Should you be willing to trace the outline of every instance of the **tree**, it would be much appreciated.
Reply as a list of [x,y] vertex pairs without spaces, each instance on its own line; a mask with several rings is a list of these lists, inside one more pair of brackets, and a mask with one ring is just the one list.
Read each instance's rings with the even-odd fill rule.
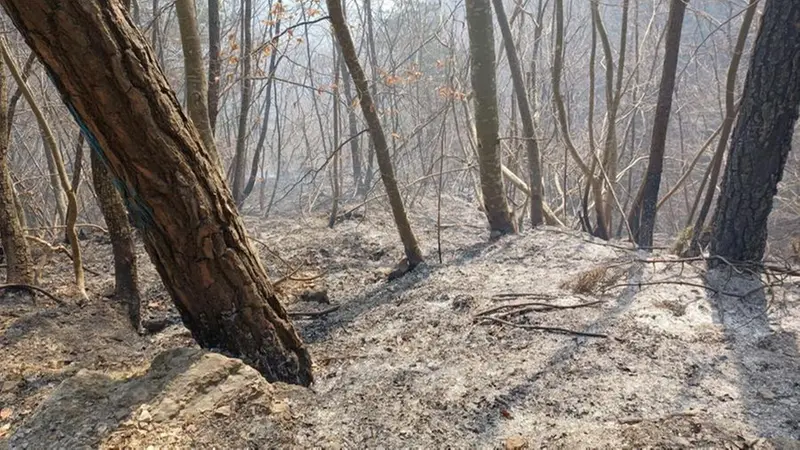
[[241,103],[239,113],[239,120],[235,154],[233,160],[233,167],[232,190],[237,206],[241,207],[245,199],[244,191],[245,183],[245,170],[247,155],[247,149],[249,114],[252,98],[252,83],[251,64],[252,42],[252,0],[242,0],[242,44],[240,53],[241,75]]
[[755,42],[744,87],[740,110],[733,134],[713,224],[711,252],[730,261],[757,262],[763,258],[767,240],[767,222],[791,146],[793,132],[800,107],[800,4],[793,0],[768,0],[765,5],[759,34]]
[[[690,242],[686,256],[697,256],[700,252],[699,242],[704,230],[708,213],[717,188],[717,183],[722,164],[723,157],[737,112],[734,96],[739,66],[751,24],[756,12],[758,0],[750,0],[748,7],[745,12],[734,49],[733,55],[727,73],[725,91],[725,113],[716,150],[711,163],[707,183],[707,192],[692,229]],[[703,194],[702,188],[698,193],[698,197]]]
[[671,0],[669,16],[667,25],[664,60],[653,126],[648,164],[644,179],[642,183],[629,215],[629,225],[637,244],[642,247],[652,247],[659,191],[662,173],[668,127],[672,103],[684,16],[688,0]]
[[469,38],[471,82],[473,94],[480,177],[485,210],[493,237],[512,233],[516,230],[507,204],[503,182],[498,133],[499,128],[496,83],[492,7],[489,0],[467,0],[465,4]]
[[6,284],[29,284],[33,282],[33,268],[31,258],[24,231],[15,204],[15,195],[8,165],[8,152],[10,145],[10,133],[9,106],[7,100],[7,86],[4,65],[0,58],[0,235],[7,264]]
[[77,198],[68,178],[62,157],[56,141],[55,135],[41,108],[38,104],[15,62],[9,53],[4,39],[0,39],[0,52],[4,61],[8,66],[11,73],[23,95],[27,101],[35,117],[45,144],[45,152],[50,155],[62,190],[66,193],[67,201],[67,208],[65,222],[67,240],[71,248],[71,254],[75,279],[75,286],[80,296],[84,299],[88,299],[85,287],[85,278],[79,241],[75,227],[77,216]]
[[513,84],[524,132],[524,136],[527,152],[531,194],[529,195],[531,224],[533,227],[544,222],[541,174],[539,149],[528,95],[526,91],[524,78],[509,24],[502,0],[493,0],[499,26],[501,31],[512,76]]
[[213,130],[209,119],[208,108],[208,89],[204,72],[202,51],[196,15],[194,0],[176,0],[175,5],[180,30],[185,70],[187,105],[188,112],[195,126],[199,131],[205,146],[214,157],[218,155],[215,143]]
[[221,68],[220,45],[221,34],[220,25],[219,0],[208,0],[208,24],[209,46],[208,79],[207,84],[208,108],[209,124],[212,131],[215,131],[219,104]]
[[401,195],[397,183],[385,135],[369,89],[369,85],[365,74],[358,60],[357,52],[344,16],[341,0],[327,0],[327,4],[331,23],[342,52],[342,57],[345,61],[356,89],[362,112],[369,127],[381,176],[400,237],[404,247],[406,261],[408,269],[412,269],[423,261],[423,257],[407,216]]
[[245,229],[213,156],[207,151],[195,127],[182,110],[144,37],[137,30],[118,2],[103,0],[68,2],[57,0],[1,0],[2,6],[50,73],[52,79],[93,149],[107,164],[135,222],[140,227],[147,250],[186,325],[200,345],[238,356],[261,372],[269,380],[309,385],[312,380],[310,356],[294,329],[246,235]]
[[90,151],[90,156],[92,171],[92,180],[99,207],[107,224],[114,259],[115,297],[127,305],[129,321],[135,330],[141,330],[141,303],[135,247],[133,236],[133,231],[129,223],[127,212],[120,194],[114,188],[107,168],[96,151]]

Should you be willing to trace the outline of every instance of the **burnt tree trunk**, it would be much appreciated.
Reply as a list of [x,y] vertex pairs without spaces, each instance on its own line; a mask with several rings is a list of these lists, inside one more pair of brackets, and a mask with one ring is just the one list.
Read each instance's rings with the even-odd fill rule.
[[665,53],[652,132],[648,165],[644,178],[629,215],[629,225],[636,242],[640,247],[649,248],[653,246],[653,237],[655,226],[657,207],[666,144],[666,140],[674,90],[684,15],[688,0],[671,0],[669,17],[666,32]]
[[498,24],[501,31],[511,73],[513,85],[518,106],[523,129],[528,162],[528,172],[530,180],[530,193],[529,197],[531,225],[536,226],[544,223],[542,184],[540,161],[540,153],[538,145],[533,116],[521,66],[509,23],[502,0],[493,0]]
[[475,126],[477,141],[479,170],[485,211],[493,237],[516,232],[505,196],[498,131],[499,127],[496,83],[492,7],[489,0],[467,0],[466,5],[466,15],[469,38],[471,84],[473,91]]
[[7,86],[4,65],[0,58],[0,235],[7,265],[6,282],[10,284],[22,283],[29,284],[33,282],[33,269],[31,257],[15,202],[15,195],[8,165],[8,153],[10,141],[10,132],[9,107],[7,101]]
[[390,153],[383,129],[369,89],[368,81],[358,59],[357,52],[344,15],[341,0],[327,0],[328,8],[333,29],[355,86],[362,112],[369,127],[381,176],[399,234],[403,245],[408,268],[413,268],[423,261],[423,256],[408,219],[395,176]]
[[96,151],[91,151],[92,180],[99,207],[107,225],[112,246],[115,274],[115,297],[126,304],[131,325],[138,332],[141,328],[141,300],[139,290],[135,248],[133,233],[123,201],[119,194],[114,188],[107,168]]
[[208,19],[209,51],[208,74],[208,88],[207,86],[209,124],[213,134],[215,132],[216,122],[219,106],[221,68],[220,47],[221,34],[220,27],[219,0],[208,0]]
[[740,110],[732,138],[713,225],[711,253],[733,261],[759,262],[764,256],[767,236],[767,221],[791,146],[792,136],[800,105],[800,14],[800,4],[795,0],[771,0],[766,3],[762,18],[761,29],[755,42],[743,92]]
[[309,385],[312,380],[310,356],[294,329],[246,235],[245,229],[213,156],[203,145],[200,135],[182,109],[159,66],[149,45],[116,1],[100,0],[65,2],[58,0],[1,0],[2,6],[45,66],[93,148],[111,170],[113,179],[142,233],[145,246],[186,325],[200,345],[237,356],[260,371],[269,380]]

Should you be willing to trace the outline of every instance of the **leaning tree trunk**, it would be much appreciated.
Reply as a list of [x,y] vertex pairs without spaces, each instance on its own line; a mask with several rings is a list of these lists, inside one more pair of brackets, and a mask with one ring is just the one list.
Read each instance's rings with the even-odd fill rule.
[[629,215],[629,225],[636,242],[640,247],[647,248],[652,247],[657,208],[658,196],[660,186],[669,120],[670,116],[673,96],[684,15],[688,0],[671,0],[669,17],[667,25],[664,60],[653,126],[648,165],[645,176]]
[[105,0],[66,2],[59,0],[1,0],[5,10],[45,66],[92,147],[111,170],[113,178],[143,236],[145,246],[184,320],[199,345],[235,355],[256,368],[269,380],[309,385],[312,380],[310,357],[278,299],[255,251],[247,240],[245,229],[213,156],[207,151],[195,127],[182,110],[146,41],[117,2]]
[[331,22],[344,59],[351,74],[357,93],[362,112],[369,127],[381,176],[404,249],[408,267],[413,268],[424,260],[421,251],[408,219],[399,189],[396,181],[386,138],[370,92],[366,76],[358,60],[357,52],[344,16],[341,0],[327,0]]
[[528,161],[528,169],[530,180],[530,188],[531,194],[529,194],[531,226],[537,226],[544,222],[542,186],[540,162],[540,155],[529,98],[525,85],[523,74],[516,47],[514,43],[509,23],[502,0],[493,0],[499,26],[502,34],[512,76],[513,84],[523,128]]
[[767,221],[791,146],[792,137],[800,106],[800,11],[800,4],[795,0],[770,0],[765,5],[759,34],[755,42],[745,83],[739,115],[733,132],[730,149],[713,224],[711,253],[725,258],[730,261],[757,262],[763,258],[767,240]]
[[515,229],[506,199],[503,182],[498,131],[499,127],[495,67],[495,57],[493,33],[492,8],[489,0],[466,0],[466,15],[470,45],[470,66],[475,115],[475,124],[479,161],[479,170],[485,210],[493,236],[513,233]]
[[33,269],[31,257],[15,202],[15,195],[8,165],[8,153],[10,141],[10,134],[9,107],[7,101],[7,86],[2,59],[0,59],[0,235],[7,265],[6,283],[13,284],[29,284],[33,282]]

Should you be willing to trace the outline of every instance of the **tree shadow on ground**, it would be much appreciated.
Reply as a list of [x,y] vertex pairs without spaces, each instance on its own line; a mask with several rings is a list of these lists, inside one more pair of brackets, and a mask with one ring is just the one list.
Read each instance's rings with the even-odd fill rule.
[[[715,311],[715,321],[722,326],[727,345],[735,359],[734,363],[738,371],[739,395],[746,419],[760,437],[800,440],[800,354],[795,333],[782,330],[780,326],[770,320],[780,314],[774,303],[776,299],[767,296],[772,291],[762,288],[762,281],[757,276],[737,274],[732,268],[725,267],[708,272],[706,282],[711,290],[710,302]],[[800,442],[795,442],[791,448],[800,448]],[[727,295],[722,292],[739,295]]]
[[373,309],[397,300],[397,293],[407,291],[422,283],[442,268],[463,265],[496,247],[512,245],[508,239],[490,242],[485,241],[477,242],[459,251],[454,259],[449,260],[442,264],[434,264],[424,263],[399,279],[391,281],[381,281],[371,288],[357,295],[343,299],[340,309],[321,320],[315,320],[308,322],[296,322],[295,325],[305,342],[310,343],[316,343],[326,340],[335,329],[344,328],[362,315]]

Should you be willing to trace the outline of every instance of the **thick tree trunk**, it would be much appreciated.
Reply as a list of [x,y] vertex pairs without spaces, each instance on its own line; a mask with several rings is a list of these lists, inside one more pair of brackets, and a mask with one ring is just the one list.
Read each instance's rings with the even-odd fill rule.
[[[737,112],[734,95],[736,88],[738,71],[748,34],[757,8],[758,0],[750,0],[749,7],[744,15],[727,73],[725,93],[725,115],[716,150],[711,162],[706,195],[701,206],[693,227],[687,256],[695,256],[700,254],[699,240],[703,232],[706,222],[717,187],[718,178],[721,170],[723,158]],[[702,195],[702,188],[697,194]]]
[[531,226],[537,226],[544,222],[542,186],[539,148],[532,113],[521,66],[507,17],[502,0],[493,0],[499,26],[502,34],[510,69],[512,74],[512,79],[523,128],[528,161],[528,168],[531,194],[529,194]]
[[7,101],[7,87],[4,66],[0,58],[0,236],[2,240],[2,245],[6,259],[7,269],[6,283],[15,284],[31,284],[34,278],[33,268],[28,246],[15,202],[15,195],[8,165],[8,153],[10,141],[10,132],[9,109]]
[[470,45],[470,66],[474,105],[475,123],[479,161],[479,169],[485,210],[493,237],[516,232],[507,203],[503,183],[498,132],[498,116],[492,12],[492,7],[489,0],[466,0],[466,15]]
[[767,240],[767,221],[791,146],[792,136],[800,107],[800,16],[800,4],[795,0],[768,0],[765,6],[760,31],[755,43],[745,83],[740,111],[732,136],[728,159],[722,183],[713,225],[711,253],[733,261],[758,262],[763,258]]
[[278,299],[255,252],[247,240],[245,229],[213,156],[205,149],[199,134],[183,111],[145,40],[117,2],[105,0],[66,2],[58,0],[1,0],[3,7],[47,69],[94,150],[108,166],[134,219],[141,229],[146,247],[186,324],[200,345],[238,356],[261,372],[268,379],[308,385],[312,380],[310,357]]
[[408,265],[410,269],[423,261],[422,254],[409,222],[395,176],[386,138],[376,109],[371,96],[366,76],[358,60],[357,52],[344,16],[342,7],[341,0],[327,0],[328,9],[336,37],[356,88],[362,112],[369,127],[382,179],[404,249]]
[[648,165],[645,176],[629,216],[629,222],[630,228],[638,245],[645,248],[652,247],[658,200],[666,142],[667,133],[672,103],[684,16],[688,0],[671,0],[670,9],[666,33],[665,54],[653,126]]

